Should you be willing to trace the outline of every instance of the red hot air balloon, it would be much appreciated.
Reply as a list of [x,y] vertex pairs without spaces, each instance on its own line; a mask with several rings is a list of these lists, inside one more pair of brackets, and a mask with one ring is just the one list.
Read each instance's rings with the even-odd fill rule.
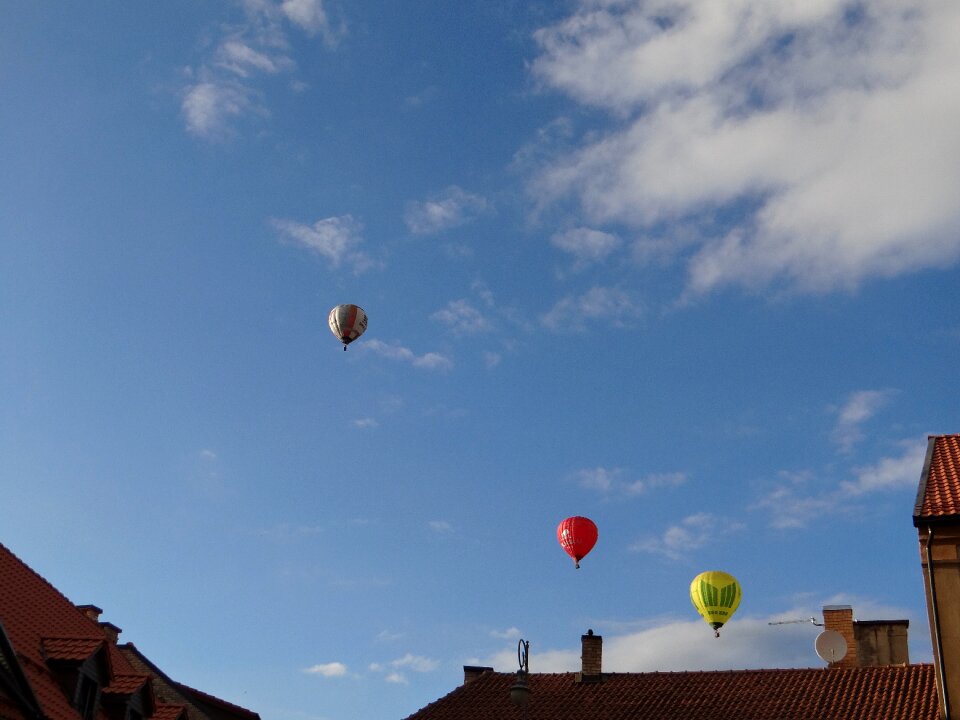
[[588,517],[574,516],[563,520],[557,527],[557,539],[564,551],[574,559],[576,568],[580,568],[579,561],[591,551],[598,538],[598,531],[596,526]]

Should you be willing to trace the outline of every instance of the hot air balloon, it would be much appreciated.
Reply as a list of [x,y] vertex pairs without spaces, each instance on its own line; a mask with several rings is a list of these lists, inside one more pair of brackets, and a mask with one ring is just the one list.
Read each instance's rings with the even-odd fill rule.
[[345,352],[348,344],[357,339],[367,328],[367,316],[363,309],[356,305],[350,304],[340,304],[331,310],[328,317],[328,324],[332,332],[343,344]]
[[575,516],[564,519],[557,527],[557,539],[564,551],[574,559],[576,568],[580,568],[579,561],[589,553],[594,546],[598,538],[598,531],[596,525],[587,517]]
[[740,585],[733,576],[721,571],[709,571],[698,574],[693,580],[690,587],[690,594],[691,602],[706,622],[714,628],[715,636],[719,638],[719,630],[732,616],[740,604],[742,593]]

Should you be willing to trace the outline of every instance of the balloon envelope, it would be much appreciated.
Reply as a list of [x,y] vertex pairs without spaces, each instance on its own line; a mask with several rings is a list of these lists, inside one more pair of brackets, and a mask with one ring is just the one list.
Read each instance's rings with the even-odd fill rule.
[[741,586],[733,576],[721,571],[708,571],[699,574],[693,580],[690,587],[690,596],[691,602],[706,622],[712,626],[719,638],[719,630],[729,619],[739,606],[742,594]]
[[578,516],[567,518],[560,523],[557,529],[557,539],[564,551],[574,559],[576,568],[579,568],[579,562],[594,546],[598,538],[598,531],[596,526],[589,518]]
[[367,329],[367,316],[363,309],[356,305],[350,304],[340,304],[331,310],[328,317],[328,324],[332,332],[343,344],[345,350],[347,345],[358,338]]

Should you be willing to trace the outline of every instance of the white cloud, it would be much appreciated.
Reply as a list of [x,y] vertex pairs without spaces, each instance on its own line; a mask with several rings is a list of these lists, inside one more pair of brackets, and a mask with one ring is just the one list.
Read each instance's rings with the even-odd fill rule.
[[[296,69],[296,63],[289,53],[291,47],[284,24],[285,19],[311,35],[320,34],[327,46],[334,46],[340,33],[331,26],[321,0],[242,0],[243,21],[224,25],[224,34],[197,66],[188,70],[188,75],[199,80],[188,84],[181,93],[181,110],[189,133],[202,139],[214,141],[228,139],[235,134],[234,122],[252,114],[264,117],[269,115],[260,87],[264,76],[274,76]],[[290,85],[294,92],[303,87],[303,82],[294,81]]]
[[335,46],[343,31],[334,28],[326,11],[322,0],[282,0],[281,9],[284,15],[293,23],[298,26],[310,35],[321,35],[328,46]]
[[503,639],[519,639],[521,636],[521,631],[515,627],[511,627],[503,631],[492,630],[489,634],[493,637]]
[[582,227],[570,229],[554,235],[551,239],[551,244],[574,257],[576,261],[575,268],[580,269],[593,264],[602,262],[621,245],[620,239],[612,234],[587,228]]
[[650,474],[643,478],[632,480],[623,480],[624,472],[621,468],[611,468],[598,467],[589,469],[582,469],[576,473],[581,487],[607,493],[618,493],[626,495],[639,495],[658,488],[676,486],[686,482],[686,475],[682,473],[668,473]]
[[644,552],[663,555],[672,559],[679,559],[687,556],[692,552],[731,533],[742,530],[744,526],[740,523],[716,516],[710,513],[701,512],[684,518],[680,523],[670,527],[659,537],[648,537],[633,544],[630,549],[636,552]]
[[[620,222],[649,229],[664,221],[701,222],[705,237],[689,258],[688,294],[697,295],[727,284],[756,287],[779,282],[798,291],[822,292],[853,287],[867,279],[941,267],[960,258],[960,208],[955,201],[960,183],[960,136],[955,132],[960,116],[960,5],[944,0],[881,0],[866,4],[832,0],[797,4],[750,0],[706,4],[692,0],[611,3],[583,0],[573,16],[536,34],[541,51],[532,69],[544,86],[559,89],[579,102],[607,109],[617,127],[604,136],[589,136],[575,153],[555,158],[533,177],[530,188],[541,205],[573,197],[592,223]],[[734,218],[726,228],[713,228],[717,209]]]
[[370,429],[378,427],[379,425],[378,421],[374,418],[368,417],[355,419],[352,423],[354,427],[361,429]]
[[384,357],[409,363],[415,367],[444,370],[451,368],[453,364],[450,359],[438,353],[430,352],[417,356],[413,351],[406,347],[373,339],[364,343],[363,347]]
[[855,480],[841,483],[841,492],[848,496],[858,496],[874,492],[902,488],[912,488],[917,486],[925,460],[927,447],[925,442],[911,442],[902,442],[903,452],[899,457],[885,457],[873,465],[859,468],[855,470]]
[[251,93],[247,88],[229,83],[217,83],[206,81],[188,86],[184,91],[181,106],[188,132],[196,136],[211,139],[225,138],[230,135],[229,120],[246,112],[252,107]]
[[426,201],[408,203],[404,218],[410,232],[420,235],[433,234],[465,224],[490,208],[487,202],[482,196],[469,193],[456,186],[451,186],[438,196]]
[[396,672],[391,672],[386,675],[385,680],[390,683],[397,684],[408,684],[408,680],[402,673]]
[[406,668],[412,671],[420,673],[426,673],[435,670],[439,665],[438,661],[422,656],[415,655],[408,653],[402,657],[390,662],[390,666],[394,668]]
[[849,451],[863,436],[861,429],[861,425],[868,420],[880,409],[885,405],[893,393],[889,390],[866,390],[852,393],[844,404],[837,411],[837,422],[833,432],[833,438],[843,451]]
[[258,71],[268,74],[276,74],[293,66],[292,60],[286,56],[269,54],[254,49],[239,39],[228,39],[221,44],[217,52],[216,64],[226,70],[245,78]]
[[[716,639],[711,628],[689,607],[686,616],[640,620],[641,629],[631,632],[609,632],[610,628],[623,624],[606,622],[594,627],[603,638],[603,672],[654,672],[821,667],[826,666],[814,653],[814,640],[821,629],[810,623],[770,625],[770,622],[815,617],[821,623],[823,605],[838,603],[853,605],[857,619],[910,619],[911,635],[915,626],[919,637],[923,636],[926,617],[916,617],[902,608],[881,605],[869,599],[834,595],[815,605],[804,603],[767,616],[745,615],[743,607],[721,630],[721,637]],[[581,647],[539,649],[532,656],[538,673],[563,673],[579,671],[581,666]],[[470,659],[471,664],[490,666],[501,672],[510,672],[516,669],[516,647],[505,649],[489,657]],[[911,647],[911,660],[928,663],[930,658],[915,658]]]
[[465,299],[450,301],[446,307],[434,313],[431,318],[446,325],[456,334],[474,334],[488,331],[492,329],[492,325],[488,319]]
[[312,226],[289,220],[273,218],[270,222],[282,237],[306,248],[327,259],[335,269],[343,265],[351,265],[356,273],[370,269],[374,264],[367,254],[357,249],[363,243],[362,232],[362,224],[350,215],[318,219]]
[[564,330],[584,331],[588,325],[605,325],[622,326],[628,321],[639,317],[641,309],[629,294],[622,290],[615,288],[594,287],[579,297],[566,297],[557,302],[553,308],[541,317],[542,324],[553,330]]
[[779,486],[756,503],[753,509],[762,509],[768,512],[770,526],[778,529],[797,528],[805,527],[812,519],[838,510],[832,496],[828,494],[818,495],[804,495],[798,494],[795,488],[790,486]]
[[448,533],[453,532],[453,527],[448,521],[442,520],[431,520],[428,524],[429,528],[434,531],[440,533]]
[[809,473],[793,477],[790,483],[779,485],[757,502],[752,508],[768,511],[770,526],[781,529],[805,527],[812,521],[820,517],[850,511],[858,499],[869,494],[900,489],[913,489],[917,485],[926,454],[926,441],[904,441],[900,443],[901,455],[882,458],[872,465],[856,468],[852,471],[853,479],[843,481],[818,493],[813,489],[805,488],[809,483]]
[[347,673],[347,666],[340,662],[329,662],[331,663],[318,664],[305,669],[303,672],[308,674],[319,675],[325,677],[344,677]]

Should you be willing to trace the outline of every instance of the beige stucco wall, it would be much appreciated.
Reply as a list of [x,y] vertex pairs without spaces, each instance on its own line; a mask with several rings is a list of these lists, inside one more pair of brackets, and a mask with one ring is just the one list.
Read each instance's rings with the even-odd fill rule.
[[[949,709],[949,720],[960,720],[960,555],[957,550],[960,543],[960,527],[935,526],[931,550],[936,601],[935,606],[930,595],[930,579],[927,564],[927,553],[928,527],[919,527],[920,552],[934,655],[934,661],[937,667],[938,688],[945,688]],[[940,632],[938,642],[934,609],[939,619]],[[941,715],[944,715],[944,696],[941,691]],[[941,677],[941,654],[945,678]]]

